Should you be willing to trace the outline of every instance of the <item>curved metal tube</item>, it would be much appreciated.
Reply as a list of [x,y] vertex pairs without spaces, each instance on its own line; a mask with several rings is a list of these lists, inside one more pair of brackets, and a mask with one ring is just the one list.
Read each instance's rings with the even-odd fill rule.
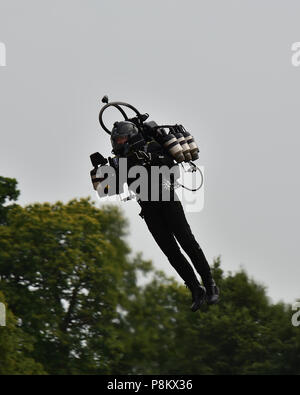
[[111,134],[111,132],[105,125],[102,118],[103,114],[103,113],[108,107],[112,106],[118,109],[121,113],[126,121],[128,120],[128,117],[124,110],[119,106],[124,106],[129,108],[135,112],[140,120],[141,124],[142,122],[141,115],[139,111],[133,106],[127,103],[123,102],[110,102],[112,103],[108,103],[100,110],[99,117],[99,121],[102,128],[109,134]]

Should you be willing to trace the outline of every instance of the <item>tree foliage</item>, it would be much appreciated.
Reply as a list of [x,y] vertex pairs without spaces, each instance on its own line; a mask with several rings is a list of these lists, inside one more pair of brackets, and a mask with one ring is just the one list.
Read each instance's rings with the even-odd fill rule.
[[[33,338],[24,332],[21,328],[17,326],[17,321],[13,314],[10,310],[6,309],[6,327],[0,327],[0,375],[13,375],[20,374],[18,375],[46,374],[41,364],[38,363],[32,358],[26,355],[31,352],[34,346]],[[0,302],[6,304],[3,294],[0,291]]]
[[101,210],[94,207],[87,198],[72,201],[65,205],[59,202],[55,204],[33,204],[24,208],[19,206],[10,211],[8,218],[9,226],[1,227],[0,250],[1,289],[5,295],[13,312],[22,319],[22,327],[25,332],[35,337],[36,345],[32,357],[43,364],[49,373],[111,373],[111,367],[116,364],[123,347],[118,338],[116,322],[119,316],[117,308],[127,297],[128,290],[124,278],[132,276],[131,272],[140,262],[130,265],[127,256],[130,250],[121,237],[125,235],[126,222],[115,207],[109,206]]
[[[7,205],[7,200],[17,199],[16,181],[1,177],[0,192],[0,301],[5,300],[8,310],[8,325],[0,328],[0,374],[258,374],[300,374],[300,328],[291,326],[291,306],[281,303],[273,304],[267,297],[265,288],[249,277],[245,271],[225,275],[221,268],[220,259],[216,259],[213,266],[214,276],[221,290],[221,303],[216,306],[205,306],[195,314],[189,310],[191,296],[184,286],[154,269],[151,262],[143,260],[141,252],[130,258],[130,249],[125,238],[128,232],[128,221],[117,207],[108,205],[99,210],[90,199],[75,199],[67,203],[37,203],[23,207],[15,204]],[[140,274],[152,276],[146,285],[140,286],[138,279]]]
[[7,178],[0,176],[0,225],[5,223],[8,211],[16,205],[12,204],[6,204],[10,201],[16,201],[20,193],[17,189],[17,187],[16,189],[17,183],[16,179],[8,178]]
[[187,290],[183,286],[165,279],[162,274],[147,286],[126,317],[127,331],[131,334],[127,341],[130,345],[124,367],[132,373],[149,374],[233,374],[237,375],[254,374],[300,374],[300,328],[291,326],[291,306],[280,303],[272,304],[267,297],[263,286],[250,279],[244,270],[232,275],[225,276],[220,267],[220,258],[214,262],[213,272],[221,289],[222,302],[215,306],[205,306],[196,314],[189,311]]

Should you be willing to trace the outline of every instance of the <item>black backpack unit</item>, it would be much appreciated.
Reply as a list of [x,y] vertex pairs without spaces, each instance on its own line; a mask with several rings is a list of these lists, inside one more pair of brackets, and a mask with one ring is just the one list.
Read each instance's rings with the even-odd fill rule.
[[[190,166],[189,172],[193,172],[198,170],[201,175],[201,183],[199,187],[195,189],[191,189],[179,184],[181,186],[191,191],[197,191],[203,184],[203,176],[199,168],[192,162],[199,158],[199,149],[192,135],[181,125],[159,125],[153,121],[147,121],[149,114],[142,114],[133,106],[127,103],[118,101],[114,102],[109,102],[108,96],[104,96],[101,103],[105,103],[101,109],[99,115],[99,122],[104,131],[110,135],[113,149],[111,152],[117,156],[125,156],[130,152],[139,151],[143,151],[148,143],[153,140],[160,144],[164,152],[171,156],[177,163],[187,162]],[[118,121],[114,123],[112,130],[109,130],[104,123],[103,118],[103,113],[110,107],[115,107],[122,115],[125,121]],[[90,156],[94,169],[92,178],[96,180],[96,171],[97,167],[109,163],[113,168],[116,164],[116,158],[110,158],[106,159],[98,152]],[[127,143],[118,145],[116,141],[118,137],[127,136],[128,138]],[[129,118],[124,108],[128,108],[134,112],[136,116]],[[98,185],[95,183],[94,189]]]
[[[172,156],[177,163],[194,161],[199,158],[199,149],[193,137],[182,125],[157,125],[155,121],[146,122],[149,116],[147,113],[142,114],[133,106],[124,102],[109,102],[107,96],[104,97],[101,102],[106,103],[100,111],[99,116],[99,122],[103,129],[112,137],[119,124],[132,124],[136,127],[136,131],[130,137],[130,149],[135,150],[141,149],[147,141],[154,139],[163,146],[166,151]],[[124,118],[125,122],[116,122],[111,132],[103,122],[103,112],[110,107],[115,107],[120,111]],[[127,107],[135,112],[136,116],[129,119],[125,111],[122,107]]]

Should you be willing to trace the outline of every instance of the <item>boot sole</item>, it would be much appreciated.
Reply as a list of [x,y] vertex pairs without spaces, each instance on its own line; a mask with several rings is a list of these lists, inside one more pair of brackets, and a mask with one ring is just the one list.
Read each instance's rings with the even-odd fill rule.
[[220,302],[220,298],[217,298],[219,299],[214,302],[210,302],[206,301],[207,305],[215,305],[219,303]]
[[191,310],[193,312],[195,312],[200,309],[200,307],[204,305],[205,301],[205,299],[204,299],[199,303],[200,304],[196,306],[198,307],[193,309],[192,307]]

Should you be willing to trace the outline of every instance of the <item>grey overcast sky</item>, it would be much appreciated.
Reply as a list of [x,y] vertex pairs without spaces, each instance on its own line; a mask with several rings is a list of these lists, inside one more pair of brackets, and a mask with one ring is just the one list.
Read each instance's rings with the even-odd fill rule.
[[[291,44],[300,41],[300,1],[256,0],[125,0],[63,0],[0,0],[0,41],[6,45],[6,67],[0,67],[0,175],[17,178],[21,192],[20,204],[61,200],[65,202],[74,197],[94,196],[89,177],[91,152],[100,151],[107,157],[111,150],[108,136],[99,128],[98,119],[101,97],[107,93],[111,99],[126,101],[149,113],[158,123],[182,123],[195,137],[200,147],[201,157],[197,164],[205,166],[205,209],[198,213],[187,213],[187,218],[210,263],[221,254],[223,270],[235,272],[242,267],[255,279],[266,286],[268,294],[274,302],[281,300],[291,303],[300,297],[299,232],[300,215],[299,156],[299,118],[300,68],[291,64]],[[134,252],[143,251],[144,259],[152,259],[156,267],[180,280],[154,241],[139,213],[137,202],[119,203],[130,220],[130,234],[128,240]]]

